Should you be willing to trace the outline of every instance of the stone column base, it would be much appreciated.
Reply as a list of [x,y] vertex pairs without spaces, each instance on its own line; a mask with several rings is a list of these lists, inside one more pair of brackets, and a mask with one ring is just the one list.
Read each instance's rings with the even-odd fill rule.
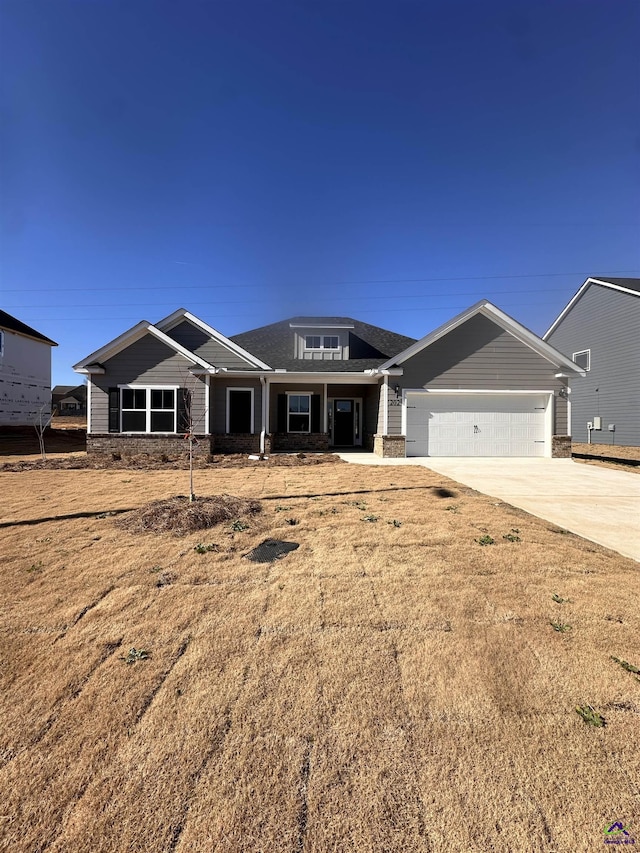
[[401,435],[380,435],[378,434],[374,436],[374,453],[384,458],[405,458],[406,454],[405,440],[405,436]]
[[572,437],[563,435],[554,435],[552,438],[552,458],[571,458],[572,452]]

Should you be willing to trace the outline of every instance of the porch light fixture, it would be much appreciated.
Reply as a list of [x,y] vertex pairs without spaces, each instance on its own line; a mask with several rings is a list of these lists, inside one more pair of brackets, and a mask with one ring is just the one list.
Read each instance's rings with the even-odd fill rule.
[[396,384],[394,389],[396,395],[399,395],[400,391],[400,387],[399,384]]
[[568,399],[570,393],[570,389],[566,388],[565,386],[561,387],[558,393],[559,397],[560,397],[564,399]]

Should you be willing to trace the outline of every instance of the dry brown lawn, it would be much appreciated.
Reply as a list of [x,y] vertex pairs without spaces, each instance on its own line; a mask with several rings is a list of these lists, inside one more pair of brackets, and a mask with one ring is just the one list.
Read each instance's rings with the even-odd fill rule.
[[[18,853],[205,853],[412,853],[416,851],[586,851],[602,849],[604,827],[617,819],[629,824],[640,842],[640,681],[610,657],[640,665],[640,578],[638,564],[422,468],[331,465],[280,469],[257,465],[250,469],[197,472],[196,489],[202,496],[223,493],[263,500],[247,531],[234,531],[229,524],[181,537],[126,532],[113,523],[128,509],[188,491],[184,471],[53,470],[0,473],[0,652],[0,849]],[[268,536],[299,543],[299,548],[273,564],[252,563],[243,556]],[[604,729],[587,725],[575,712],[577,706],[590,705],[607,720]],[[131,648],[148,652],[149,659],[124,662]],[[198,543],[216,550],[196,552]]]

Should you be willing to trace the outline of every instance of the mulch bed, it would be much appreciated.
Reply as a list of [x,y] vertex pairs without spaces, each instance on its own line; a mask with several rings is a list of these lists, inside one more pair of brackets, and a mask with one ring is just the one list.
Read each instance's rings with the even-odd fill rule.
[[[0,471],[17,472],[36,470],[68,470],[81,469],[104,470],[110,469],[143,470],[185,470],[189,468],[188,455],[159,457],[147,454],[141,454],[117,458],[107,455],[91,455],[86,456],[70,456],[66,458],[57,458],[29,460],[0,464]],[[307,455],[302,453],[297,455],[281,454],[270,456],[262,460],[249,459],[245,454],[225,454],[194,458],[194,468],[214,470],[228,468],[285,467],[313,466],[330,463],[343,463],[336,454],[328,454]]]
[[261,505],[258,500],[241,498],[225,494],[215,496],[197,497],[191,502],[187,496],[177,496],[169,499],[153,501],[113,522],[119,527],[133,533],[168,532],[178,536],[211,528],[223,522],[233,522],[252,517],[261,511]]

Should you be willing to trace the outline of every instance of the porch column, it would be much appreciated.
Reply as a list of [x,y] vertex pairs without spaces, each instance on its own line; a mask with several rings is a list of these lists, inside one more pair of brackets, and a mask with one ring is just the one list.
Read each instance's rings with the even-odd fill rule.
[[324,384],[324,404],[323,427],[323,432],[326,434],[328,431],[328,400],[327,396],[328,392],[328,387],[326,381]]

